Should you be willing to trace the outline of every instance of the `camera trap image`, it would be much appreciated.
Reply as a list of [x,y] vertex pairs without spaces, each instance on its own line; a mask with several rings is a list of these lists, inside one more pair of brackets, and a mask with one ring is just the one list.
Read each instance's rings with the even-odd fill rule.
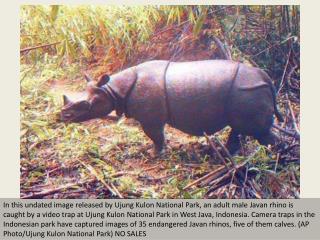
[[223,5],[201,6],[193,5],[183,6],[35,5],[21,5],[20,13],[20,198],[71,198],[75,199],[102,198],[154,198],[158,199],[195,198],[259,199],[266,198],[299,198],[300,194],[300,8],[296,5],[267,5],[243,6]]

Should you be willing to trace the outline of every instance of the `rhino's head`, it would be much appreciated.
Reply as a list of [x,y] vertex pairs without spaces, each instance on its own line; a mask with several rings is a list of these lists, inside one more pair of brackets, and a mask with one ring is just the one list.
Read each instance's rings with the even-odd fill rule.
[[96,83],[87,75],[84,76],[87,81],[86,93],[82,100],[78,100],[74,102],[70,100],[67,96],[63,95],[64,106],[61,111],[60,117],[62,122],[80,122],[95,118],[103,117],[109,114],[115,107],[115,100],[110,92],[106,89],[102,87],[108,82],[110,78],[108,75],[103,75]]

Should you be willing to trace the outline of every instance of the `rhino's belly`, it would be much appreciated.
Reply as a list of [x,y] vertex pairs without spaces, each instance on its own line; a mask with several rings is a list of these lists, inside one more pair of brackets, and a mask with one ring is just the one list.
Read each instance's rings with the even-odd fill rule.
[[[221,129],[227,125],[224,109],[222,108],[217,108],[213,106],[210,107],[210,104],[203,109],[199,104],[192,103],[194,104],[188,105],[180,104],[172,109],[170,113],[169,125],[182,131],[189,134],[193,135],[200,136],[204,134],[204,132],[211,134]],[[178,106],[181,109],[177,109]],[[196,106],[200,106],[199,108]]]
[[222,124],[218,124],[212,123],[206,126],[203,124],[195,123],[193,124],[191,123],[187,125],[182,123],[176,122],[174,123],[169,123],[169,125],[185,133],[195,136],[202,136],[205,134],[203,133],[212,134],[220,130],[226,126],[226,123]]

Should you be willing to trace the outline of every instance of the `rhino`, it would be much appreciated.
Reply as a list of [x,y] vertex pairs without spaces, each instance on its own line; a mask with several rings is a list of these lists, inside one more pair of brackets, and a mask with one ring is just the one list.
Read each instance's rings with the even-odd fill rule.
[[86,95],[85,99],[73,102],[64,94],[64,105],[61,111],[61,120],[65,122],[80,122],[95,118],[106,117],[114,109],[119,117],[124,113],[126,117],[135,119],[140,123],[144,132],[154,142],[154,154],[163,153],[165,144],[164,127],[167,124],[188,134],[198,136],[215,133],[228,125],[232,128],[226,145],[232,155],[240,148],[239,135],[253,136],[260,144],[267,145],[275,143],[275,137],[271,130],[275,114],[280,123],[283,119],[277,108],[275,88],[269,76],[262,70],[242,63],[229,60],[208,60],[184,62],[174,62],[162,60],[153,60],[129,68],[112,75],[104,74],[97,81],[93,81],[89,76],[85,75],[87,82]]

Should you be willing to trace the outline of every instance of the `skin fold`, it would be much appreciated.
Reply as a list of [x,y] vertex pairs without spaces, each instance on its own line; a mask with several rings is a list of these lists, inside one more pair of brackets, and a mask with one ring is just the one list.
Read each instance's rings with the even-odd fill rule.
[[241,63],[225,60],[209,60],[189,62],[172,62],[157,60],[143,63],[110,76],[104,75],[96,82],[92,81],[89,76],[85,76],[88,82],[86,99],[72,103],[65,95],[64,100],[65,104],[61,112],[61,120],[67,122],[81,122],[89,119],[102,117],[107,115],[115,109],[118,115],[124,114],[139,121],[145,134],[153,141],[155,154],[160,153],[164,148],[165,139],[163,130],[166,123],[190,135],[201,136],[205,133],[212,134],[227,126],[232,128],[227,144],[229,151],[234,154],[240,147],[238,134],[253,136],[263,145],[274,144],[274,137],[270,130],[273,122],[274,114],[281,121],[281,116],[277,109],[274,87],[270,78],[265,72],[258,68],[251,67]]

